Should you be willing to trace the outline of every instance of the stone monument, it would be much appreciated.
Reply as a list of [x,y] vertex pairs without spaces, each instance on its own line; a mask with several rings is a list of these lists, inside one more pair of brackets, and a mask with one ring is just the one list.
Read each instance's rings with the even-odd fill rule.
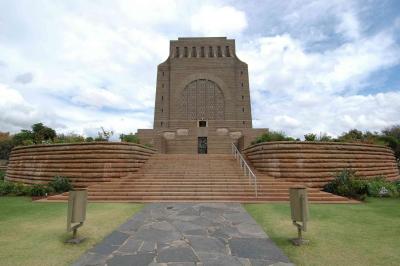
[[229,153],[231,149],[231,142],[242,148],[247,147],[254,138],[263,133],[268,129],[252,129],[251,105],[249,88],[248,65],[236,57],[235,40],[224,37],[206,37],[204,38],[179,38],[170,42],[170,51],[168,59],[158,66],[154,118],[154,124],[153,129],[139,129],[137,134],[142,144],[150,144],[163,153],[208,153],[212,154]]

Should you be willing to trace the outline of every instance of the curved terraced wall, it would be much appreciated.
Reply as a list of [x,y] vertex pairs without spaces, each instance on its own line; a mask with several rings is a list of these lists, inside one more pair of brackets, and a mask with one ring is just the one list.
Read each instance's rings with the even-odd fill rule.
[[10,155],[8,167],[6,173],[6,179],[15,182],[21,182],[27,184],[42,183],[46,183],[58,175],[68,177],[75,186],[86,186],[95,183],[111,181],[115,179],[138,171],[148,158],[153,155],[156,151],[141,145],[128,143],[102,142],[94,142],[92,143],[62,144],[46,145],[37,145],[18,147],[14,148]]
[[376,145],[345,143],[329,142],[267,142],[250,146],[243,151],[248,160],[257,171],[272,177],[282,180],[296,182],[312,187],[321,187],[328,182],[333,179],[333,174],[346,168],[355,170],[357,175],[363,178],[371,178],[377,176],[383,176],[391,180],[400,178],[395,158],[393,152],[390,148]]

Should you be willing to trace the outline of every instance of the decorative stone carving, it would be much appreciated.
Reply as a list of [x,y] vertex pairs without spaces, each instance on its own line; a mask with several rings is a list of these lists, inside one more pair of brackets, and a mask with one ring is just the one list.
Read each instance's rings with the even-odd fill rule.
[[182,94],[181,101],[181,112],[183,119],[192,120],[224,120],[224,98],[223,94],[221,90],[216,83],[210,80],[202,79],[197,80],[193,81],[187,85]]
[[227,128],[217,128],[216,131],[217,135],[221,136],[225,136],[228,135],[229,131]]
[[230,134],[229,134],[231,138],[236,140],[237,139],[238,139],[242,136],[242,132],[238,131],[234,132],[230,132]]
[[177,135],[180,136],[187,136],[189,133],[189,129],[177,129]]
[[163,135],[166,140],[171,140],[175,139],[175,132],[164,132]]

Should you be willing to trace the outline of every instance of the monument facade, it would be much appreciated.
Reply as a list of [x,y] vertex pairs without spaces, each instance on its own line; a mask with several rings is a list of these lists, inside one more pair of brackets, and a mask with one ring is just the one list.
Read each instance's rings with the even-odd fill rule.
[[236,56],[235,40],[224,37],[208,37],[206,38],[179,38],[170,42],[170,51],[168,59],[158,66],[153,129],[139,129],[137,134],[142,144],[151,144],[161,152],[166,153],[230,153],[231,143],[235,143],[242,148],[248,146],[255,137],[263,133],[267,129],[252,129],[251,105],[249,87],[248,66]]

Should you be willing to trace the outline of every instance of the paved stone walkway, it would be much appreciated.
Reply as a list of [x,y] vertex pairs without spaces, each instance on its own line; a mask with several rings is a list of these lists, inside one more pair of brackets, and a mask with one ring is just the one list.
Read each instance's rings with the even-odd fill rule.
[[276,245],[271,241],[260,227],[244,209],[240,204],[230,203],[158,203],[145,206],[143,210],[135,215],[108,236],[99,244],[82,256],[74,265],[94,265],[121,266],[126,265],[178,266],[200,265],[209,266],[263,265],[291,265],[288,259]]

